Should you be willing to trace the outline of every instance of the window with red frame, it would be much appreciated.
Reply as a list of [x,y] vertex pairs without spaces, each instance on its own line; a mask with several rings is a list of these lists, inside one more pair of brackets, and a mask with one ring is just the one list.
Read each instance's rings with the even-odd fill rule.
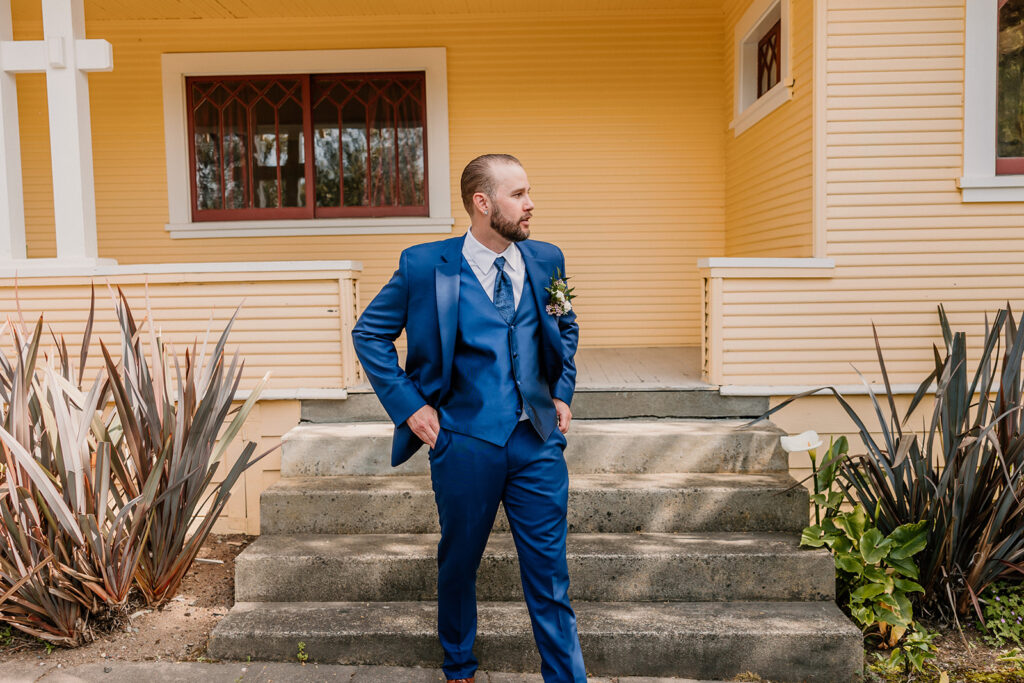
[[781,80],[781,18],[758,40],[757,55],[757,97],[760,98]]
[[329,217],[428,216],[426,177],[425,89],[423,72],[389,73],[187,77],[193,220],[279,219]]
[[999,0],[998,41],[997,112],[997,147],[996,174],[1024,174],[1024,0]]

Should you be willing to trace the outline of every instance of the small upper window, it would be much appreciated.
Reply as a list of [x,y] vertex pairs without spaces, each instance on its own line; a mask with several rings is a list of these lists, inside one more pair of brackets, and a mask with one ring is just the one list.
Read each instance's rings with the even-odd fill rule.
[[361,216],[428,216],[426,177],[425,81],[423,72],[194,77],[186,78],[193,221]]
[[760,98],[781,80],[781,19],[773,24],[758,42],[757,55],[757,97]]
[[734,27],[735,51],[735,80],[734,117],[730,124],[736,136],[792,98],[794,80],[790,77],[789,32],[788,2],[781,0],[753,0],[747,10]]
[[1024,174],[1024,0],[1000,0],[998,22],[997,124],[997,140],[996,173],[1000,175],[1013,174]]

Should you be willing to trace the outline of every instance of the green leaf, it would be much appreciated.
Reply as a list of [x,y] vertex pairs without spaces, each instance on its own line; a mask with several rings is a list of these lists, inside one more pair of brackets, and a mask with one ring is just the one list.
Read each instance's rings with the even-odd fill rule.
[[894,584],[896,588],[904,592],[925,592],[924,588],[918,583],[912,580],[894,577]]
[[902,574],[913,579],[919,578],[919,570],[912,558],[893,558],[891,553],[886,562],[889,566],[897,570]]
[[836,566],[844,571],[860,576],[862,575],[864,568],[862,562],[855,558],[851,554],[845,553],[836,553],[834,559]]
[[885,556],[893,542],[891,539],[883,537],[883,534],[876,528],[871,528],[864,532],[859,540],[860,552],[865,561],[869,564],[876,564]]
[[801,536],[800,546],[821,547],[826,543],[822,537],[822,531],[820,527],[816,525],[811,525],[803,529]]
[[872,598],[884,592],[884,586],[878,583],[869,583],[860,587],[851,593],[851,598],[859,600],[864,600]]
[[887,537],[892,540],[894,546],[889,556],[896,559],[907,558],[924,549],[927,543],[927,519],[915,523],[905,524],[898,527]]
[[864,508],[858,503],[852,512],[837,516],[834,520],[835,525],[842,530],[852,539],[859,540],[863,534],[866,522],[866,513]]

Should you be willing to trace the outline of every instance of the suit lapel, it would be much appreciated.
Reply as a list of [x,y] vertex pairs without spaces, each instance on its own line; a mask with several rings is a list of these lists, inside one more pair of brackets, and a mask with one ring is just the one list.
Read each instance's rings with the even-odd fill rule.
[[435,286],[437,310],[442,352],[442,379],[440,396],[445,396],[450,386],[451,371],[458,321],[458,306],[460,294],[460,276],[462,257],[462,248],[465,236],[460,238],[452,239],[442,253],[441,262],[435,266]]
[[550,285],[550,278],[555,269],[555,264],[537,258],[527,240],[518,244],[523,257],[531,287],[537,306],[542,332],[542,348],[551,369],[560,368],[561,364],[560,354],[561,344],[561,339],[556,320],[554,316],[547,314],[546,309],[549,295],[544,289]]

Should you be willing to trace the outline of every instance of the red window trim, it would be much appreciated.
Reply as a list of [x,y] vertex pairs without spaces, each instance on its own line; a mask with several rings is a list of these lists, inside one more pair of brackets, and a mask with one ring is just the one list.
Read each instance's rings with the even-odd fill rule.
[[[186,77],[186,107],[187,111],[190,185],[190,209],[193,222],[241,220],[276,220],[342,217],[362,218],[369,217],[404,217],[429,216],[429,171],[425,71],[385,72],[235,75]],[[311,77],[344,77],[367,78],[396,77],[418,77],[423,85],[423,96],[421,100],[421,119],[423,123],[423,194],[424,202],[422,206],[385,206],[319,207],[315,205],[314,160],[312,127],[311,81]],[[198,209],[198,190],[196,176],[195,124],[192,87],[188,87],[193,80],[206,81],[238,81],[282,78],[301,79],[305,157],[307,161],[305,174],[306,197],[305,206],[299,207],[224,209]]]
[[1024,157],[1003,157],[996,159],[996,175],[1019,175],[1024,174]]

